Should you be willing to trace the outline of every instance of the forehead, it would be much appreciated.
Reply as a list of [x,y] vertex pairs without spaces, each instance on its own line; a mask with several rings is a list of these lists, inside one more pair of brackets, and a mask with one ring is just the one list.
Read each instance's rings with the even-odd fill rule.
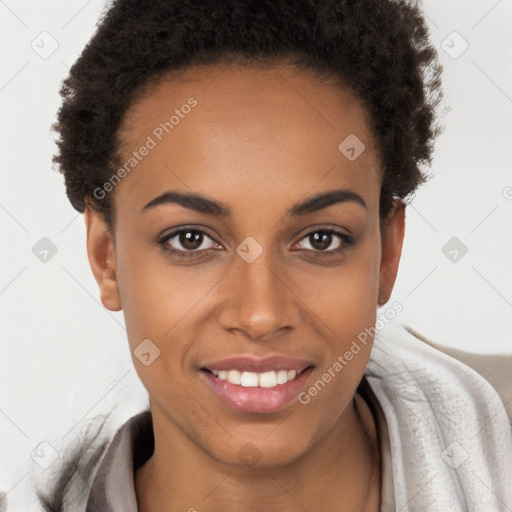
[[[367,188],[367,194],[378,195],[380,187],[380,163],[369,118],[362,104],[347,87],[338,82],[321,80],[312,73],[298,70],[290,66],[275,66],[265,69],[233,64],[198,67],[168,74],[137,98],[125,117],[119,133],[119,146],[123,164],[134,159],[133,152],[145,154],[125,166],[129,171],[115,190],[115,201],[136,208],[168,188],[189,189],[208,195],[222,190],[224,202],[237,201],[241,196],[250,197],[258,190],[270,200],[273,194],[280,194],[280,199],[295,201],[317,185],[322,189],[336,187]],[[347,145],[363,151],[357,159],[351,160],[343,152]],[[373,183],[373,190],[368,189],[368,183]],[[146,146],[151,149],[138,151]]]

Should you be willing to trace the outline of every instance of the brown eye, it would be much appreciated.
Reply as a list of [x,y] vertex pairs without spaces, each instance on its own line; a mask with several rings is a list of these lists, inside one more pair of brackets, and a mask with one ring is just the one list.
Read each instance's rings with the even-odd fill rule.
[[187,250],[193,250],[197,249],[201,246],[203,239],[203,235],[204,234],[190,231],[183,231],[178,236],[178,240],[181,245]]
[[356,244],[357,240],[351,235],[332,229],[318,229],[304,236],[293,248],[298,249],[314,257],[314,258],[339,256]]
[[309,240],[313,248],[318,250],[323,251],[328,249],[332,242],[333,236],[331,233],[325,232],[320,231],[309,235]]
[[215,248],[216,243],[208,234],[201,230],[195,229],[181,229],[164,236],[159,242],[166,250],[174,254],[185,255],[191,255],[210,249]]
[[[309,234],[301,240],[305,240],[309,243],[303,248],[316,251],[325,252],[329,249],[335,252],[342,244],[342,240],[341,242],[342,235],[329,231],[318,231]],[[338,242],[333,245],[333,242]]]

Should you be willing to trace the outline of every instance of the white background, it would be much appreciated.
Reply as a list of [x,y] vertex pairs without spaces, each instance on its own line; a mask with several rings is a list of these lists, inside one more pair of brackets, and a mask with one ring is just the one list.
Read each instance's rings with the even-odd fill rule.
[[[0,71],[1,166],[0,213],[1,246],[0,257],[1,380],[0,411],[1,453],[0,490],[7,492],[11,510],[29,510],[31,500],[29,466],[32,451],[44,440],[59,450],[96,415],[107,412],[117,403],[122,403],[115,421],[120,423],[146,405],[146,392],[138,380],[130,358],[122,313],[111,313],[103,307],[87,260],[83,216],[73,210],[65,195],[62,177],[52,168],[51,157],[56,148],[49,130],[60,104],[60,83],[92,34],[104,0],[47,2],[9,0],[0,2],[0,37],[3,50]],[[452,109],[442,120],[446,130],[438,140],[432,169],[433,178],[419,190],[408,210],[406,238],[399,275],[391,302],[398,299],[405,307],[399,318],[438,343],[476,352],[512,352],[512,30],[512,0],[426,0],[423,5],[444,69],[445,107]],[[45,60],[30,47],[45,30],[59,43],[56,51]],[[44,236],[57,245],[58,253],[45,264],[35,257],[31,248]],[[441,252],[444,245],[455,236],[469,249],[455,264]],[[452,53],[461,50],[462,36],[470,47],[456,59],[442,50],[449,45]],[[36,477],[45,478],[42,468]]]

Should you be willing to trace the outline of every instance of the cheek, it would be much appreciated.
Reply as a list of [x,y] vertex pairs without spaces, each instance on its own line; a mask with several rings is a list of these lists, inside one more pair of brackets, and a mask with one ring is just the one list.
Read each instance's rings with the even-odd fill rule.
[[[173,402],[186,401],[190,398],[186,392],[182,396],[186,357],[196,339],[193,322],[196,318],[206,319],[209,313],[208,304],[209,293],[221,279],[226,270],[214,265],[199,271],[197,266],[178,266],[169,264],[159,251],[138,246],[134,242],[128,251],[128,245],[120,254],[118,261],[118,278],[129,345],[134,366],[141,381],[153,399]],[[149,352],[150,356],[140,356]]]
[[344,333],[344,338],[358,333],[356,329],[362,329],[373,324],[376,316],[379,281],[380,251],[380,240],[376,234],[367,232],[357,245],[353,247],[343,263],[334,267],[309,266],[296,272],[296,282],[302,296],[309,307],[319,315],[335,333]]
[[[127,328],[134,344],[137,339],[151,338],[162,340],[171,335],[174,329],[179,330],[181,324],[189,312],[198,306],[205,295],[221,277],[221,272],[211,267],[212,271],[198,270],[197,266],[177,266],[167,262],[163,253],[153,247],[144,246],[138,242],[128,240],[124,248],[119,247],[119,257],[117,263],[117,274],[121,299]],[[202,274],[198,280],[198,272]]]
[[[191,285],[191,266],[187,270],[167,264],[157,251],[145,250],[132,246],[129,251],[125,249],[118,261],[118,279],[130,350],[135,369],[142,383],[148,392],[152,400],[165,410],[171,410],[170,403],[186,403],[189,398],[183,387],[183,361],[186,356],[191,337],[186,335],[188,315],[197,308],[209,287],[209,281],[204,282],[205,288]],[[198,411],[194,412],[193,407],[189,407],[189,413],[198,415],[197,423],[205,422]],[[205,423],[202,428],[207,428]]]
[[338,418],[345,406],[349,403],[363,375],[370,357],[373,341],[373,327],[376,321],[380,254],[380,240],[369,236],[367,242],[359,246],[351,258],[327,279],[312,275],[306,283],[309,289],[304,291],[308,299],[308,305],[328,328],[324,330],[327,351],[323,366],[319,368],[302,398],[302,404],[305,413],[311,418],[323,418],[315,435],[324,435]]

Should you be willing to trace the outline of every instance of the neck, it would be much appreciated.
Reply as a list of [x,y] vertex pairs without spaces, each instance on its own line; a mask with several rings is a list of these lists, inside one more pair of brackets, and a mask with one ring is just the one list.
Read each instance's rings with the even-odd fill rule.
[[343,412],[338,421],[328,434],[305,454],[291,463],[277,467],[258,469],[229,466],[206,454],[178,430],[170,429],[168,416],[152,404],[153,425],[155,438],[155,450],[151,458],[135,472],[135,485],[139,512],[155,510],[182,511],[209,511],[236,510],[240,512],[276,510],[290,512],[309,510],[334,510],[342,507],[345,512],[377,512],[380,506],[380,492],[379,449],[373,417],[365,401],[358,394]]

